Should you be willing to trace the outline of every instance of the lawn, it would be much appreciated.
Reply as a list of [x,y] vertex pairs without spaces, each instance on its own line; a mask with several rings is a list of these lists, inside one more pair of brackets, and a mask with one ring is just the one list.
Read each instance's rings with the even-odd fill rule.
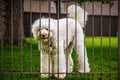
[[[87,51],[89,61],[91,70],[90,73],[86,74],[81,74],[76,72],[77,65],[76,64],[74,65],[73,74],[68,74],[68,76],[64,79],[73,80],[84,80],[85,77],[88,80],[102,80],[100,79],[106,80],[110,80],[108,79],[114,80],[118,80],[118,73],[117,75],[118,69],[118,38],[116,37],[110,37],[112,38],[104,37],[94,37],[94,39],[91,37],[86,37],[86,41]],[[5,74],[1,74],[0,76],[0,80],[20,80],[18,79],[25,80],[48,80],[47,78],[43,78],[45,79],[39,77],[40,65],[40,55],[38,50],[37,41],[33,40],[35,39],[26,38],[27,42],[27,45],[23,46],[18,46],[14,45],[13,47],[10,46],[0,47],[0,72],[5,72]],[[77,55],[74,55],[72,54],[75,64],[76,62]],[[34,72],[33,74],[29,74],[29,72]],[[55,78],[53,77],[50,79],[55,80]],[[8,72],[14,73],[12,74],[6,73]],[[20,74],[19,72],[23,72],[23,75],[22,73]],[[75,51],[72,52],[75,53]],[[113,73],[108,73],[111,72]]]

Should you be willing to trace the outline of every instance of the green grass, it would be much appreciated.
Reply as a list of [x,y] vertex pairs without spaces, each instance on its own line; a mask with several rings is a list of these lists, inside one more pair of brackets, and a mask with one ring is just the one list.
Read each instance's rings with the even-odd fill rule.
[[[84,80],[84,76],[87,80],[101,80],[101,77],[103,80],[107,80],[111,79],[114,80],[118,80],[118,73],[117,75],[118,69],[118,39],[117,37],[113,37],[109,39],[108,37],[102,37],[104,38],[96,37],[94,39],[90,37],[86,37],[86,40],[87,52],[90,65],[91,71],[89,74],[78,74],[80,73],[72,74],[68,74],[68,77],[67,75],[66,79],[71,80]],[[15,72],[13,73],[21,72],[22,69],[22,72],[31,72],[31,69],[33,73],[34,72],[39,72],[40,70],[40,55],[38,49],[38,43],[34,39],[26,38],[27,42],[27,45],[23,46],[18,46],[14,45],[13,48],[10,46],[0,47],[0,73],[1,71],[6,72]],[[0,80],[20,80],[18,79],[25,80],[49,80],[46,78],[40,78],[38,74],[31,75],[29,74],[1,74],[0,76]],[[71,54],[74,60],[75,64],[76,62],[76,55]],[[74,71],[76,71],[77,65],[74,65]],[[108,72],[114,72],[117,74],[111,74]],[[50,79],[55,80],[57,80],[53,77]],[[102,74],[100,72],[106,72]],[[32,43],[29,42],[33,41],[32,42]],[[75,51],[72,52],[75,53]],[[30,56],[31,54],[32,56],[32,57]],[[95,72],[94,74],[92,73]],[[13,61],[13,65],[12,63]],[[22,62],[22,66],[21,64]],[[32,65],[32,69],[31,68]]]

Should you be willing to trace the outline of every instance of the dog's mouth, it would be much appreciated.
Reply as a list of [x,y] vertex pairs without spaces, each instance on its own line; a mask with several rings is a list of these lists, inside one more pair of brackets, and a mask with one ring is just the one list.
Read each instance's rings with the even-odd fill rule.
[[50,41],[48,40],[50,39],[41,39],[43,43],[49,45],[49,47],[52,47],[53,43]]
[[49,36],[47,35],[41,35],[40,38],[43,39],[49,39]]

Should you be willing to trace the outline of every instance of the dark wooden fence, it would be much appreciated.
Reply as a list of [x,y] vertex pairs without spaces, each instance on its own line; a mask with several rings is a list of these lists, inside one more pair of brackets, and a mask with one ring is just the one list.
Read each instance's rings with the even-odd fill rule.
[[[94,36],[100,36],[102,33],[102,36],[107,36],[111,35],[112,36],[116,36],[116,35],[118,31],[118,16],[102,16],[98,15],[92,16],[94,15],[89,15],[88,21],[86,25],[86,31],[85,29],[86,36],[92,36],[93,34],[93,26],[94,28]],[[31,32],[30,27],[30,13],[28,12],[24,12],[24,26],[25,36],[28,37],[30,36],[30,30]],[[40,17],[40,14],[38,13],[32,13],[32,22],[33,22]],[[49,15],[48,13],[41,13],[41,17],[48,17]],[[50,16],[50,17],[55,18],[56,18],[56,14],[50,14]],[[65,14],[63,14],[59,17],[63,18],[67,15]],[[102,30],[101,31],[101,26],[102,26]],[[108,29],[111,27],[111,30]],[[93,22],[94,19],[94,24]],[[102,22],[102,25],[101,24]]]
[[[94,28],[94,35],[96,36],[100,36],[102,33],[103,36],[107,36],[111,35],[112,36],[116,36],[116,35],[118,31],[118,17],[116,16],[102,16],[102,17],[99,15],[95,16],[91,15],[93,16],[90,15],[86,26],[86,35],[89,36],[93,35],[93,26]],[[93,23],[93,17],[94,19],[94,26]],[[108,29],[112,28],[111,29],[111,30]],[[102,26],[102,30],[101,29]],[[101,24],[102,22],[102,25]]]

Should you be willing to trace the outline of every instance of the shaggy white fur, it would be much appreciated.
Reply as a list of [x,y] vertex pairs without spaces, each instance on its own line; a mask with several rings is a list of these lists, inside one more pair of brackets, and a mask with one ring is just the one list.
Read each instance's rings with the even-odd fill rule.
[[[82,28],[84,27],[87,21],[88,17],[88,13],[83,9],[79,6],[74,5],[70,5],[68,8],[68,13],[69,15],[68,16],[74,19],[76,18],[79,22],[80,23]],[[76,15],[76,13],[77,13],[77,14]]]
[[[89,72],[90,70],[87,55],[86,49],[84,45],[84,35],[81,24],[82,22],[80,23],[74,19],[70,18],[65,18],[57,20],[49,18],[42,18],[35,21],[32,26],[32,31],[34,38],[38,40],[39,42],[39,49],[41,52],[41,73],[52,73],[52,58],[54,61],[54,73],[62,73],[66,73],[67,69],[67,65],[68,66],[68,72],[72,72],[73,62],[72,57],[71,59],[71,54],[74,46],[78,56],[78,72],[82,73],[85,72]],[[53,74],[55,75],[55,77],[63,78],[67,75],[65,74]],[[42,77],[48,77],[48,74],[41,74]],[[81,12],[79,13],[84,13],[84,12],[80,10]],[[68,58],[68,61],[66,61],[67,59],[65,58]],[[69,64],[66,65],[66,63],[67,63]],[[67,54],[64,53],[68,52],[67,53]],[[59,21],[59,25],[58,23]]]

